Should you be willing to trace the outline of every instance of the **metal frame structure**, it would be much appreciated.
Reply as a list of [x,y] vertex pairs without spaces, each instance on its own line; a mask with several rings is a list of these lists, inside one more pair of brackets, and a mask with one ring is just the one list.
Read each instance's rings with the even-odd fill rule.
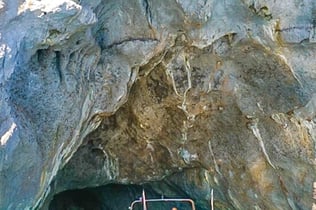
[[195,204],[193,200],[192,199],[180,198],[163,198],[163,197],[159,199],[146,199],[144,190],[142,194],[143,195],[139,199],[132,202],[129,208],[129,210],[133,210],[134,205],[138,203],[142,203],[143,209],[143,210],[147,210],[147,206],[146,203],[151,202],[187,202],[191,204],[191,206],[192,210],[195,210]]

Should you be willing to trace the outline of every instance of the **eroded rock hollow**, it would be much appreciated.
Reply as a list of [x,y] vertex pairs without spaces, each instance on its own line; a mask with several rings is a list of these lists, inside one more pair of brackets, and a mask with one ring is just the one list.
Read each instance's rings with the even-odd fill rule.
[[316,180],[315,161],[316,132],[315,128],[316,90],[316,44],[316,7],[312,0],[290,1],[256,0],[170,0],[162,1],[146,0],[42,1],[5,1],[0,1],[0,171],[0,209],[125,209],[145,188],[149,196],[186,197],[194,199],[197,209],[211,209],[210,199],[215,209],[311,209],[313,204],[313,184]]

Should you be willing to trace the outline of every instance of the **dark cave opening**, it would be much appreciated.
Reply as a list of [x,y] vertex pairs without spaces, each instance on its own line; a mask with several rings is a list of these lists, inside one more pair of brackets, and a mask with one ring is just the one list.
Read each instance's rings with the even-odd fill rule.
[[[129,209],[133,201],[140,200],[142,195],[142,191],[144,190],[146,194],[146,199],[156,199],[167,198],[180,199],[182,198],[189,199],[187,196],[180,192],[177,193],[170,196],[163,195],[153,189],[153,187],[147,184],[143,185],[134,185],[112,184],[107,185],[98,187],[72,190],[69,190],[56,194],[53,198],[49,205],[49,210],[118,210]],[[175,208],[183,210],[192,210],[190,202],[168,202],[164,201],[162,202],[158,202],[148,202],[147,205],[148,210],[165,210]],[[133,210],[143,210],[142,204],[139,202],[133,206]]]
[[90,189],[83,189],[79,190],[71,190],[62,192],[54,196],[54,197],[49,206],[49,210],[68,210],[73,209],[73,210],[77,209],[84,210],[86,209],[101,210],[102,208],[101,202],[96,194]]

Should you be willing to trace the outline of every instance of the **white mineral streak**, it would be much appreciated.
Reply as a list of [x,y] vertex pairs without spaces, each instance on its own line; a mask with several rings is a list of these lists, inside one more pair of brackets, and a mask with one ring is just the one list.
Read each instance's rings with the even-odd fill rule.
[[179,93],[176,86],[176,83],[173,72],[171,67],[167,67],[166,72],[166,73],[170,79],[172,83],[173,89],[176,95],[180,97],[182,97]]
[[236,206],[236,208],[241,209],[242,209],[241,206],[240,201],[239,203],[238,199],[236,199],[234,194],[229,188],[228,190],[228,195],[231,201],[233,202],[234,206]]
[[4,1],[2,0],[0,2],[0,12],[1,10],[2,9],[3,9],[5,5]]
[[216,158],[213,151],[211,143],[211,141],[208,141],[208,148],[210,152],[213,159],[214,164],[215,168],[215,170],[218,174],[222,176],[221,172],[220,171],[219,167],[217,163]]
[[258,125],[257,127],[258,119],[253,119],[251,123],[250,122],[249,127],[252,131],[254,135],[257,139],[259,143],[261,149],[267,161],[270,165],[272,168],[276,169],[276,168],[270,159],[270,158],[265,148],[265,146],[259,130]]
[[2,135],[0,140],[1,146],[5,146],[8,140],[9,140],[13,133],[16,127],[16,124],[14,123],[12,123],[9,129]]

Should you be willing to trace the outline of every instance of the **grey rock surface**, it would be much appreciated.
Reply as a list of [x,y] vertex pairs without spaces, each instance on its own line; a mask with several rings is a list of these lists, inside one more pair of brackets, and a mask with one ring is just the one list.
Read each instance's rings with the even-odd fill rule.
[[[316,56],[316,5],[312,0],[290,1],[255,0],[169,0],[161,1],[147,0],[37,1],[0,0],[0,209],[47,209],[54,195],[66,190],[98,187],[113,183],[145,185],[155,193],[174,195],[179,192],[196,200],[199,209],[209,209],[210,190],[214,189],[215,209],[310,209],[313,203],[312,194],[313,183],[316,179],[315,162]],[[103,203],[103,210],[116,203]],[[99,194],[107,197],[106,190]]]

